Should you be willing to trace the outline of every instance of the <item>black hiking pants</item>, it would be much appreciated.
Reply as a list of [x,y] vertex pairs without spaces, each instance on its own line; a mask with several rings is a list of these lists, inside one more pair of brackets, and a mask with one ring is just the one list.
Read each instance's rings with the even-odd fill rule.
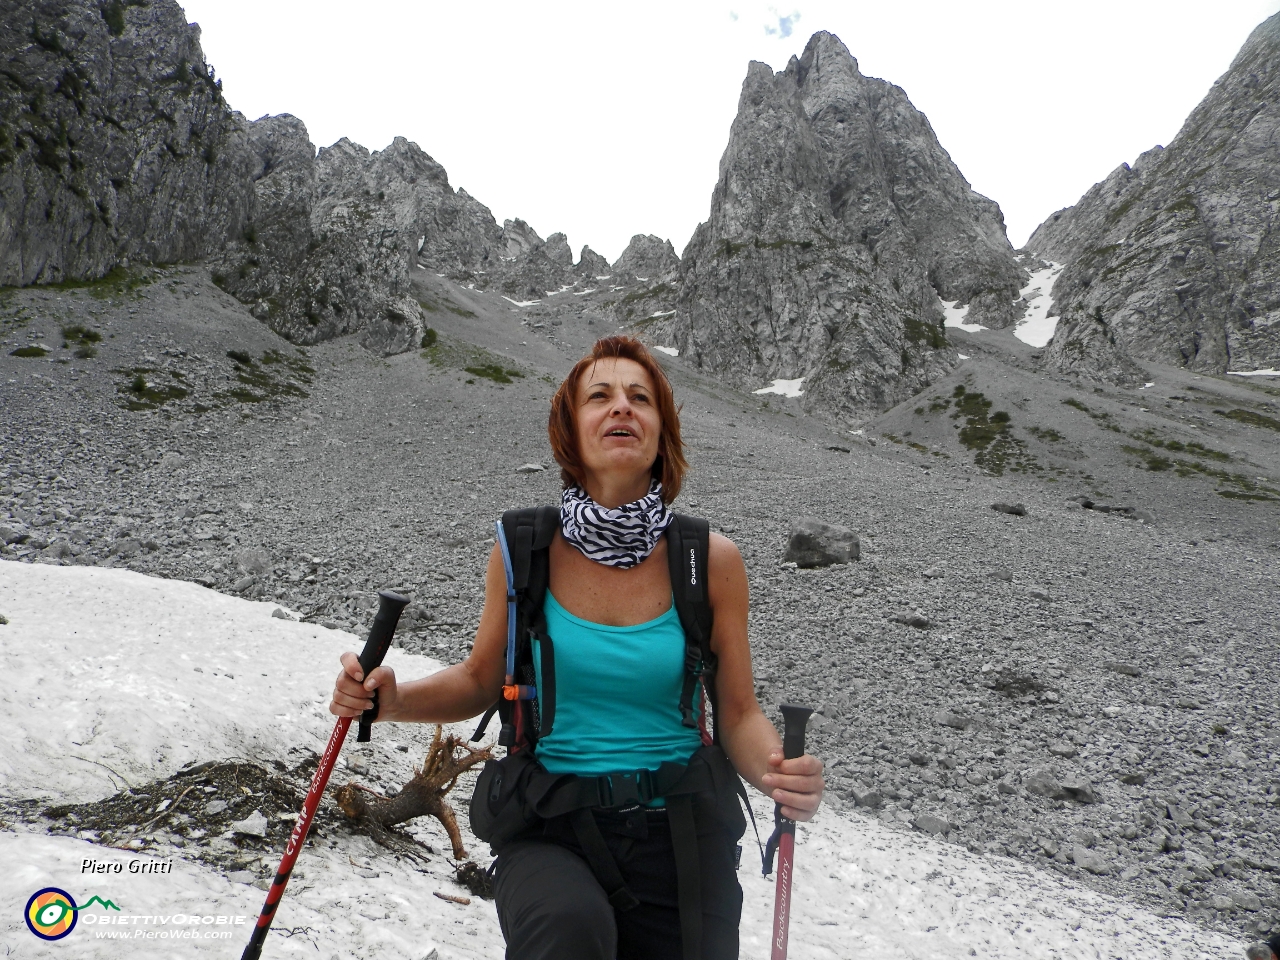
[[[543,831],[505,844],[497,858],[494,889],[499,920],[507,945],[506,960],[683,960],[675,860],[666,811],[641,811],[628,815],[596,812],[597,823],[629,889],[641,903],[628,911],[615,911],[585,860],[571,826],[558,820],[549,822]],[[736,839],[723,832],[698,835],[703,917],[702,960],[737,960],[742,894],[736,875]]]

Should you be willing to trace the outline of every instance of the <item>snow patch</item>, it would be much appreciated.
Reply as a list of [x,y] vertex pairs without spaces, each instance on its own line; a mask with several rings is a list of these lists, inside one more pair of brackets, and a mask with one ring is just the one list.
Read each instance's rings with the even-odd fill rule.
[[652,314],[646,319],[659,319],[675,315],[676,311],[674,309],[669,311],[660,311]]
[[958,359],[963,360],[967,360],[971,358],[969,355],[959,354],[958,355]]
[[597,292],[598,288],[591,288],[586,290],[575,292],[575,295],[582,296],[596,292]]
[[514,305],[518,307],[527,307],[541,303],[541,300],[519,301],[514,300],[504,295],[502,299],[506,300]]
[[1228,375],[1251,377],[1252,376],[1271,376],[1280,377],[1280,370],[1269,368],[1271,369],[1248,371],[1227,371]]
[[791,398],[795,398],[802,395],[801,385],[804,377],[790,380],[784,379],[775,379],[769,386],[753,391],[754,394],[776,394]]
[[[171,775],[186,763],[237,756],[294,762],[287,753],[294,747],[322,751],[333,723],[326,707],[341,651],[361,648],[362,641],[347,633],[271,616],[279,603],[245,601],[187,582],[150,578],[126,570],[75,566],[62,568],[0,560],[0,607],[10,619],[0,651],[0,672],[12,679],[0,697],[0,714],[7,718],[6,734],[0,737],[0,783],[6,796],[83,802],[106,797],[128,786]],[[436,670],[437,662],[392,649],[386,662],[413,675]],[[75,697],[49,697],[43,690],[75,690]],[[23,655],[29,650],[45,651],[39,658]]]
[[1054,305],[1050,295],[1053,285],[1063,269],[1063,264],[1051,263],[1044,269],[1032,272],[1029,282],[1021,292],[1021,298],[1029,302],[1025,316],[1015,325],[1014,336],[1037,349],[1047,345],[1055,332],[1058,316],[1051,316]]
[[972,324],[967,322],[968,307],[958,307],[959,301],[944,301],[940,299],[939,301],[943,308],[945,316],[945,327],[960,329],[972,333],[978,332],[987,328],[979,324]]
[[658,351],[673,357],[679,357],[679,349],[674,347],[664,346],[657,346],[653,347]]

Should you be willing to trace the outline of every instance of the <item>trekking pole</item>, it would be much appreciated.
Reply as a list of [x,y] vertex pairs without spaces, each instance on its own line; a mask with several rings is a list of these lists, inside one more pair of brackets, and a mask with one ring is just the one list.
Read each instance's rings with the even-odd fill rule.
[[[311,782],[303,807],[292,832],[249,943],[242,954],[241,960],[258,960],[277,908],[308,832],[350,725],[352,717],[341,717],[337,721]],[[365,678],[382,662],[388,650],[402,610],[409,603],[408,599],[389,590],[379,591],[380,605],[359,660]],[[373,707],[360,714],[357,742],[370,741],[371,725],[378,712],[377,691],[373,691]]]
[[[771,960],[786,960],[787,952],[796,822],[781,815],[781,804],[775,804],[775,829],[768,842],[766,849],[765,875],[771,872],[775,850],[779,855],[779,868],[776,884],[774,917],[771,939],[772,948]],[[794,705],[781,705],[780,709],[784,718],[784,734],[783,739],[784,759],[792,759],[805,755],[805,727],[813,709]]]

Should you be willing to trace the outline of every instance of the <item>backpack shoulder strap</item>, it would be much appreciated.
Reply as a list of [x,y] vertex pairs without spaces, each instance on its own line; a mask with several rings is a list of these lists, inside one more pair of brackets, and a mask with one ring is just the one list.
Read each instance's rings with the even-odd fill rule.
[[[539,506],[506,511],[501,518],[510,551],[513,570],[513,587],[518,594],[522,592],[536,599],[539,606],[546,588],[546,552],[559,526],[559,509],[552,506]],[[536,559],[541,570],[535,569],[535,554],[540,552],[541,556]]]
[[[542,622],[542,607],[549,579],[549,547],[559,527],[559,510],[551,505],[505,511],[501,519],[502,532],[506,541],[511,570],[508,586],[515,602],[507,607],[509,620],[514,605],[516,625],[513,644],[509,642],[508,671],[516,684],[532,688],[533,678],[531,634]],[[509,747],[524,747],[535,742],[539,732],[534,729],[532,703],[523,701],[514,702],[503,699],[495,706],[503,722],[499,743]],[[554,696],[554,673],[549,649],[545,656],[543,684],[549,698]],[[550,730],[551,710],[539,725],[544,733]],[[473,740],[481,736],[492,711],[487,714]]]
[[674,603],[686,637],[685,674],[680,701],[682,725],[690,727],[698,727],[693,702],[697,682],[701,679],[714,711],[715,703],[714,686],[715,656],[711,649],[713,617],[707,589],[710,526],[706,520],[676,513],[674,520],[667,530],[669,567]]

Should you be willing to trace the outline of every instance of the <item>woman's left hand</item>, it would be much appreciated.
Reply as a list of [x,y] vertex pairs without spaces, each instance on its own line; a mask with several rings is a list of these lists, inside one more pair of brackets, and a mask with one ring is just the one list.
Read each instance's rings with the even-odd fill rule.
[[784,759],[781,749],[769,754],[768,761],[769,769],[761,780],[771,799],[780,804],[782,816],[798,821],[808,821],[813,817],[820,803],[824,789],[822,761],[808,754],[792,759]]

